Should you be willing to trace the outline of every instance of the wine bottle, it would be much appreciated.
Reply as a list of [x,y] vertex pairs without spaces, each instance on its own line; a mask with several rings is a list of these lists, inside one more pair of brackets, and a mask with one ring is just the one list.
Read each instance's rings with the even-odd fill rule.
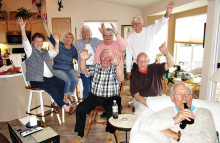
[[[193,124],[194,123],[194,119],[190,118],[191,121],[186,120],[186,119],[181,122],[179,126],[180,126],[181,129],[184,129],[185,128],[187,124]],[[184,109],[188,109],[187,103],[184,103]]]

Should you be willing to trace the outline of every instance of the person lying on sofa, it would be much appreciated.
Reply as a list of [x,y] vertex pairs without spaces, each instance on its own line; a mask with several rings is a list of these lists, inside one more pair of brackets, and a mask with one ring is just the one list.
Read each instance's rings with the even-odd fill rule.
[[130,90],[131,94],[134,98],[134,103],[135,111],[134,115],[139,116],[140,113],[147,108],[147,104],[146,103],[147,97],[156,96],[157,96],[161,95],[163,90],[162,83],[162,77],[166,74],[168,69],[174,66],[174,63],[171,55],[169,54],[168,49],[164,42],[159,48],[160,52],[165,55],[167,62],[165,63],[155,64],[149,64],[150,60],[147,54],[143,52],[138,55],[136,60],[138,67],[138,69],[134,71],[131,75],[130,80]]
[[[155,132],[159,132],[168,137],[170,140],[169,142],[192,143],[217,143],[216,131],[214,122],[212,114],[208,109],[194,107],[192,104],[192,92],[189,86],[181,82],[176,82],[171,89],[171,94],[170,98],[172,102],[174,102],[175,106],[169,107],[160,111],[156,112],[150,116],[146,118],[140,122],[138,127],[140,131],[144,132],[149,135]],[[183,122],[192,122],[188,124],[187,123],[184,127]],[[187,110],[184,104],[185,102],[189,108]]]

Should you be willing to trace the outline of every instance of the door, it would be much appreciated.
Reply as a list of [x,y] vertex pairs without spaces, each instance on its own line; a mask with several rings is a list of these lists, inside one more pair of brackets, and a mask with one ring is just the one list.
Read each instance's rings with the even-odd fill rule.
[[63,41],[63,37],[66,33],[71,32],[71,18],[52,18],[52,33],[58,33],[60,36],[60,41]]

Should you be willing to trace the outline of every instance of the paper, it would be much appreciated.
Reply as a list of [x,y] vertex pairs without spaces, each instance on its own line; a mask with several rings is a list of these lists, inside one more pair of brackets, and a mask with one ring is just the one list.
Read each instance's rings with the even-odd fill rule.
[[3,65],[0,69],[0,72],[5,71],[6,71],[12,67],[12,65],[8,66]]
[[9,58],[12,63],[15,67],[21,67],[22,60],[21,59],[21,54],[12,54],[8,56],[10,57]]
[[25,125],[30,121],[30,117],[28,116],[26,117],[25,117],[18,119],[23,125]]

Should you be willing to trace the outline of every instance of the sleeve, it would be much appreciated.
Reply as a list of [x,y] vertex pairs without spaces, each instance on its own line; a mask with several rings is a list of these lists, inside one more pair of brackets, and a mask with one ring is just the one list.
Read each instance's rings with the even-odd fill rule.
[[32,48],[28,39],[26,41],[22,40],[22,44],[24,48],[24,50],[26,54],[27,58],[29,58],[31,56],[32,52]]
[[99,46],[98,46],[95,53],[94,60],[93,62],[95,63],[99,63],[100,62],[99,57],[100,53],[100,49]]
[[56,50],[52,49],[53,50],[48,50],[49,55],[51,58],[55,57],[58,53],[57,54]]
[[186,132],[182,131],[181,134],[180,142],[185,143],[189,143],[187,142],[194,143],[215,143],[217,138],[216,135],[216,131],[214,121],[212,115],[210,111],[206,109],[203,109],[199,111],[199,116],[196,117],[195,122],[197,122],[197,126],[195,128],[193,133]]
[[130,92],[133,97],[135,96],[133,95],[139,92],[139,91],[137,87],[138,87],[138,85],[135,79],[137,78],[134,78],[134,73],[132,73],[130,79]]
[[131,52],[132,54],[131,48],[129,42],[130,41],[129,38],[129,36],[127,42],[126,55],[126,70],[127,72],[131,72],[132,56],[132,55]]
[[55,38],[54,40],[52,33],[51,36],[48,38],[49,40],[53,45],[54,47],[55,45]]
[[90,77],[94,76],[94,75],[96,64],[94,64],[92,65],[87,68],[88,72],[88,76],[87,74],[86,77]]
[[160,20],[159,18],[159,22],[155,23],[156,24],[151,25],[153,29],[153,33],[158,33],[156,32],[160,31],[161,28],[168,22],[169,18],[165,18],[164,15]]
[[125,50],[127,45],[125,40],[118,34],[116,37],[117,39],[117,41],[119,44],[122,52]]
[[75,54],[75,57],[74,57],[78,62],[78,52],[74,46],[73,46]]

